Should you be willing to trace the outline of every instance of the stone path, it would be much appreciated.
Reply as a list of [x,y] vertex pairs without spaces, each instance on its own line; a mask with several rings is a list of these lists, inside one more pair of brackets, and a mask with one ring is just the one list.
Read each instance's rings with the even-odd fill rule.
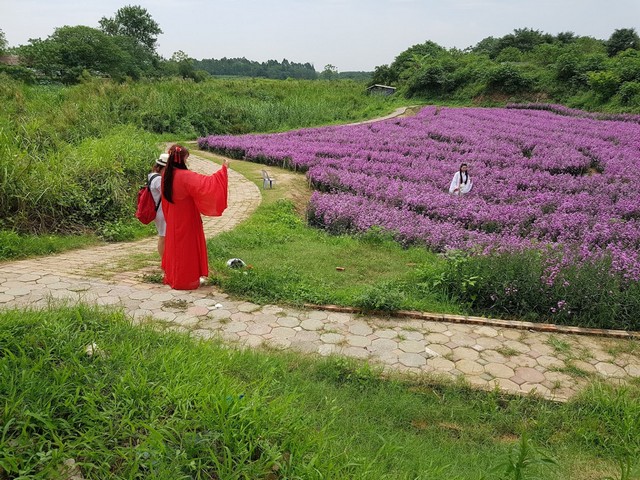
[[[370,317],[317,310],[307,310],[271,305],[262,306],[247,302],[233,300],[213,287],[205,287],[193,292],[174,291],[166,286],[143,282],[143,272],[158,271],[156,238],[133,243],[101,246],[48,257],[0,264],[0,308],[40,308],[57,301],[93,303],[120,307],[138,323],[152,320],[170,323],[173,327],[203,338],[218,337],[250,347],[266,345],[322,355],[339,354],[379,363],[387,370],[421,374],[427,373],[452,378],[463,378],[473,386],[485,389],[499,388],[512,393],[527,393],[533,391],[550,399],[567,400],[595,377],[616,383],[638,382],[640,375],[640,345],[638,341],[518,330],[505,328],[408,319]],[[261,201],[260,191],[254,184],[235,172],[230,171],[229,208],[221,218],[204,218],[207,237],[231,229],[251,214]],[[189,167],[203,173],[215,171],[219,166],[191,154]]]

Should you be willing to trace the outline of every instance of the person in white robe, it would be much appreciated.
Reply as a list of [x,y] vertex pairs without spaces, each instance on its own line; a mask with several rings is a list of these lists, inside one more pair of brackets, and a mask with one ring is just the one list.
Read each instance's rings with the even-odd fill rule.
[[472,181],[469,175],[468,170],[468,165],[465,163],[463,163],[455,174],[450,184],[449,193],[456,195],[461,195],[466,194],[470,192],[472,187]]

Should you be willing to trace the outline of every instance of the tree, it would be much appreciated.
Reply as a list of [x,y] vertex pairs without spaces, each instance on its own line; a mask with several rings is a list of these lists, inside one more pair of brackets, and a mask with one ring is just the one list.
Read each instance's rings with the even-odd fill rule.
[[623,105],[629,105],[640,106],[640,82],[627,82],[623,83],[619,89],[620,98]]
[[536,65],[547,66],[555,64],[560,56],[564,53],[563,45],[558,43],[552,44],[542,44],[537,46],[524,57],[525,61],[530,61]]
[[510,47],[514,47],[523,52],[528,52],[534,49],[538,45],[545,43],[553,43],[554,39],[552,35],[544,33],[538,30],[534,30],[529,28],[523,28],[521,29],[515,29],[513,33],[505,36],[498,40],[497,48],[493,53],[495,57],[504,49]]
[[609,60],[610,69],[614,71],[620,78],[622,82],[640,82],[640,51],[638,50],[628,49],[622,52],[621,52],[612,59]]
[[446,52],[445,48],[432,41],[427,41],[422,44],[417,44],[410,47],[406,50],[399,54],[389,68],[390,76],[390,83],[394,83],[401,79],[401,77],[406,78],[414,74],[416,69],[419,69],[425,60],[435,58],[441,54]]
[[518,62],[522,61],[522,52],[518,48],[514,47],[507,47],[501,50],[501,51],[495,59],[497,63],[508,62]]
[[496,92],[508,94],[513,94],[530,90],[533,86],[533,80],[522,72],[522,70],[510,64],[503,64],[486,71],[486,90],[489,92]]
[[291,78],[315,79],[319,76],[314,67],[311,63],[298,63],[289,61],[285,58],[281,63],[275,60],[270,60],[261,63],[243,58],[228,58],[224,57],[221,59],[213,59],[193,60],[194,69],[205,71],[212,75],[226,75],[252,77],[261,77],[282,79]]
[[320,74],[320,78],[327,80],[330,80],[336,78],[338,74],[338,71],[336,67],[330,64],[327,64],[324,68],[324,69]]
[[591,88],[602,100],[606,101],[614,95],[620,86],[620,79],[614,72],[608,71],[601,71],[599,72],[588,72],[588,81]]
[[475,53],[488,55],[489,57],[493,58],[497,56],[498,50],[498,46],[499,40],[491,36],[485,38],[477,44],[470,50]]
[[131,47],[130,43],[126,45],[128,40],[123,37],[117,38],[111,37],[99,30],[84,26],[78,26],[72,27],[66,26],[57,29],[47,40],[31,39],[29,45],[23,46],[19,49],[20,56],[24,58],[26,64],[50,79],[69,84],[76,83],[84,72],[99,76],[108,76],[120,79],[126,76],[136,77],[139,73],[137,64],[127,47]]
[[0,55],[4,55],[6,52],[7,46],[7,42],[6,37],[3,31],[0,28]]
[[389,65],[381,65],[375,67],[371,80],[369,84],[370,85],[380,84],[385,85],[390,85],[393,81],[393,76],[390,69]]
[[577,37],[574,32],[568,31],[566,32],[561,32],[556,35],[556,38],[559,43],[566,44],[574,42],[577,38]]
[[640,38],[633,27],[626,29],[616,29],[606,43],[607,53],[610,58],[625,50],[630,49],[640,50]]
[[99,22],[102,31],[109,35],[115,36],[119,35],[131,37],[144,46],[151,52],[155,52],[156,48],[157,36],[163,33],[157,22],[155,22],[147,10],[139,6],[125,6],[117,11],[114,18],[109,18],[103,17]]
[[433,60],[427,62],[407,80],[407,96],[410,97],[418,95],[429,97],[437,97],[448,94],[454,89],[455,85],[453,74],[456,70],[457,64],[453,59],[443,57]]
[[172,54],[170,61],[176,65],[178,74],[185,79],[192,79],[196,81],[202,80],[207,74],[203,70],[196,71],[194,64],[195,63],[194,59],[190,58],[184,51],[180,50]]

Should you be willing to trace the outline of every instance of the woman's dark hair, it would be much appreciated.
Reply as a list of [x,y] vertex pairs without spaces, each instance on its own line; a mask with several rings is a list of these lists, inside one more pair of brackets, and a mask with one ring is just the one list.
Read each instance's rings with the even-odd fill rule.
[[187,171],[186,160],[189,155],[189,151],[185,148],[179,145],[172,145],[168,151],[169,155],[163,178],[162,187],[162,194],[168,202],[173,203],[172,193],[173,189],[173,177],[175,169],[183,169]]
[[[465,163],[461,163],[459,171],[460,175],[460,181],[461,185],[462,183],[466,185],[469,177],[468,172],[464,172],[462,171],[462,167],[464,167],[469,166]],[[463,172],[464,174],[464,182],[463,179]]]

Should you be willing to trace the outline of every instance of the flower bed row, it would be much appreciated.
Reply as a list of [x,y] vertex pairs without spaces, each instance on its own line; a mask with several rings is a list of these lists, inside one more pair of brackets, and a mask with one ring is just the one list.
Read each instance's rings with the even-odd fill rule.
[[[213,136],[199,139],[199,147],[242,158],[304,170],[318,191],[311,197],[310,212],[312,222],[334,231],[363,231],[376,224],[394,232],[399,240],[406,243],[421,243],[435,250],[464,249],[511,251],[543,246],[563,250],[571,261],[584,261],[611,256],[611,269],[632,281],[640,280],[640,194],[636,177],[640,164],[640,125],[631,121],[602,120],[545,109],[517,108],[495,109],[426,107],[417,116],[362,125],[308,129],[271,135]],[[472,193],[460,198],[449,195],[448,186],[453,174],[463,162],[468,163],[474,183]]]

